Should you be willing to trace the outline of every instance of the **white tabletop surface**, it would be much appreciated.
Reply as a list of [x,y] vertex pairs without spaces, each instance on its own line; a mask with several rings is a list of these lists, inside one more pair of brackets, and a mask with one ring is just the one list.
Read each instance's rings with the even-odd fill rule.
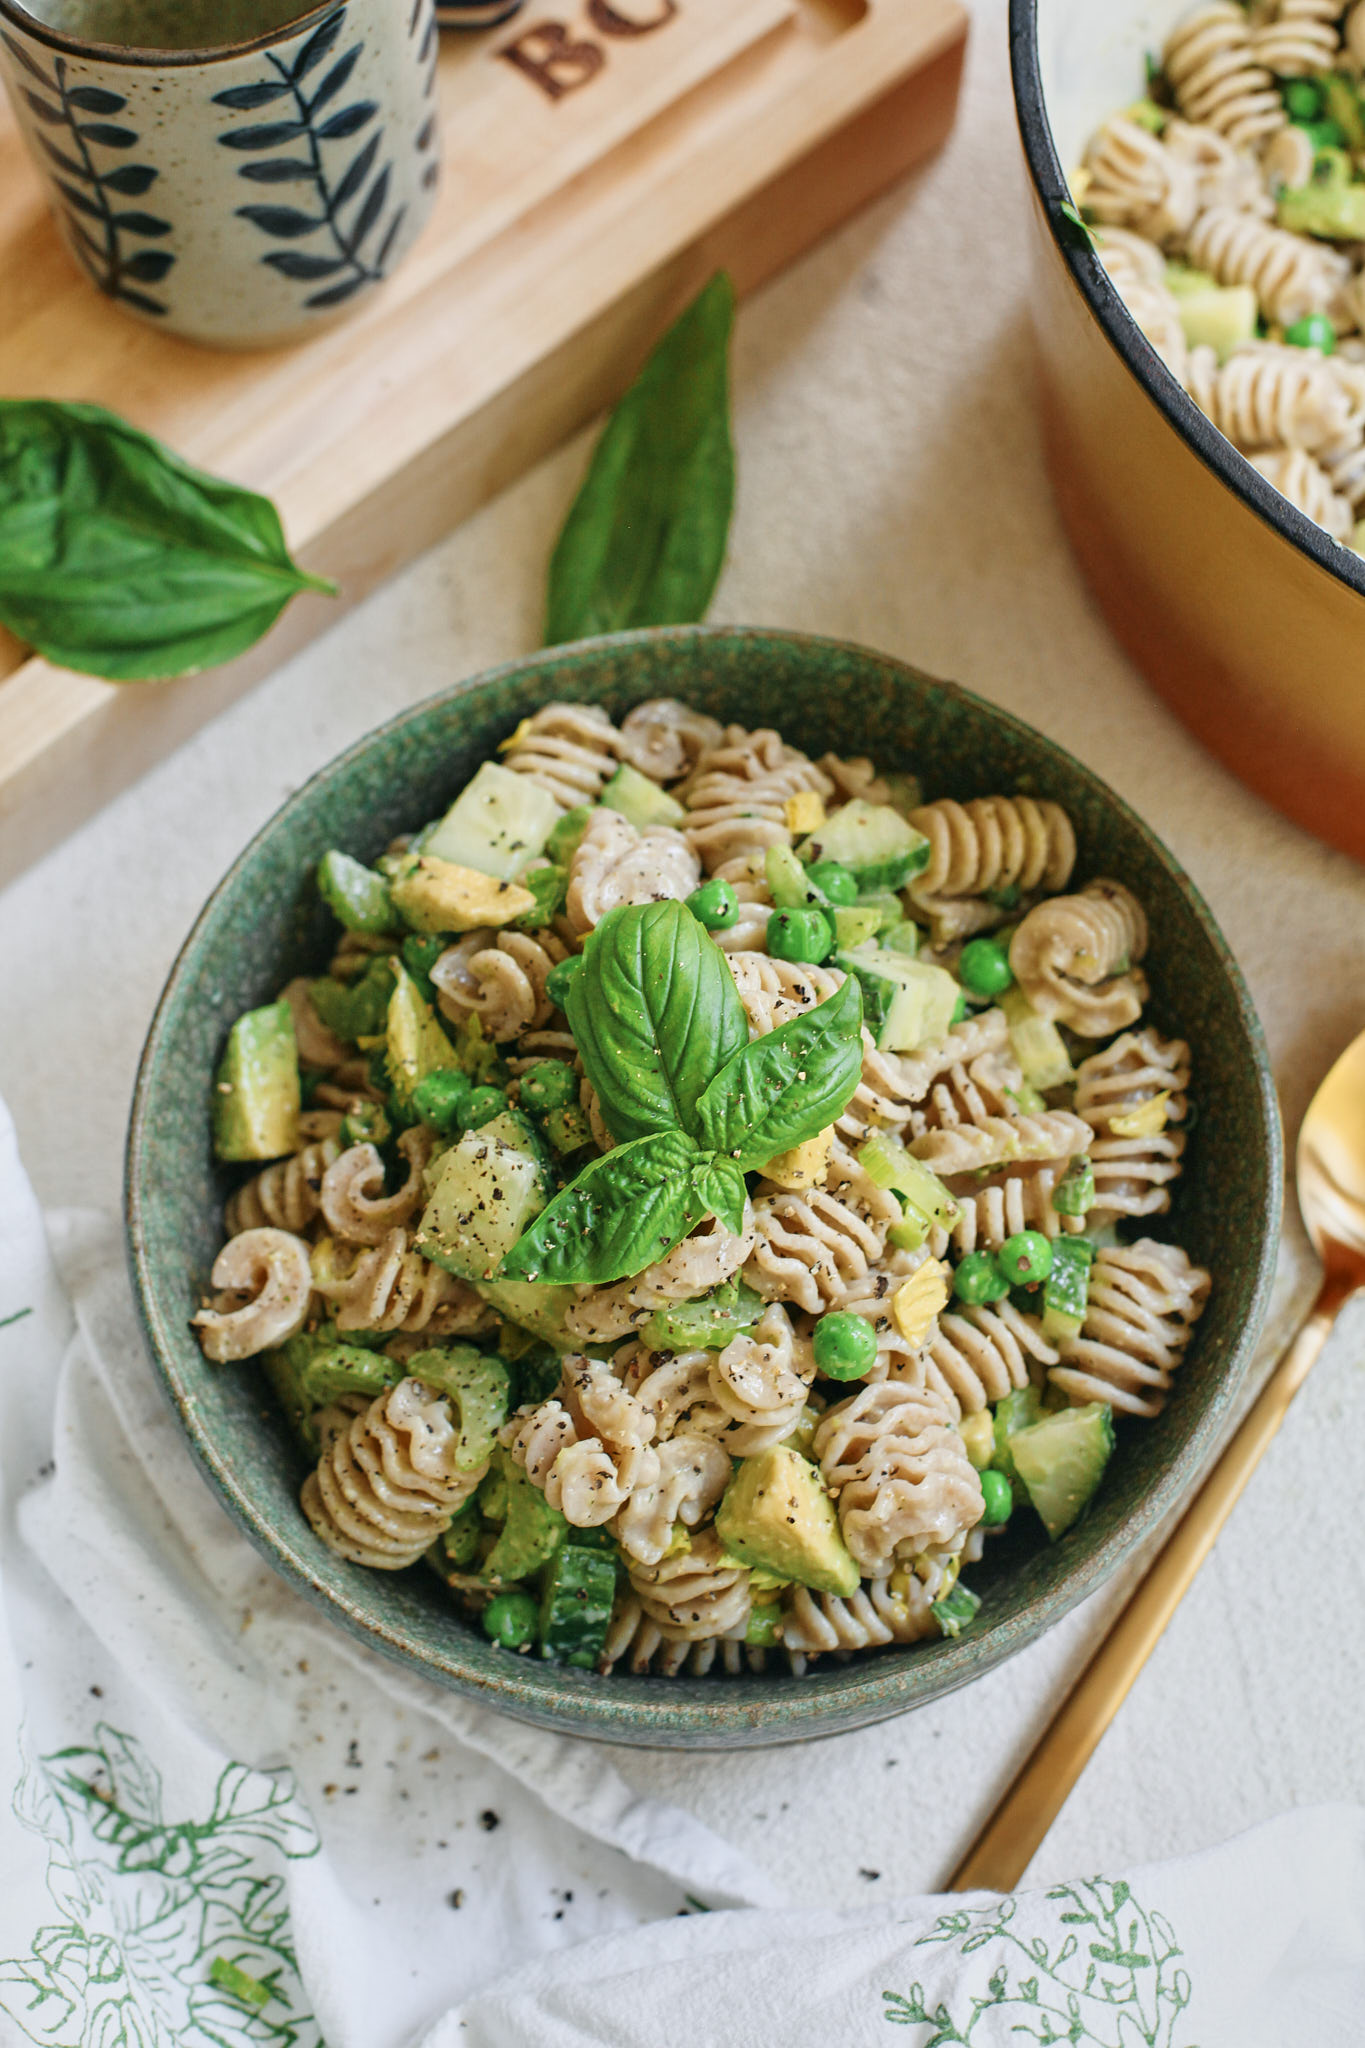
[[[736,354],[740,494],[730,562],[712,617],[846,635],[958,680],[1029,719],[1107,778],[1167,840],[1207,896],[1246,972],[1268,1034],[1291,1137],[1317,1078],[1365,1018],[1365,872],[1283,821],[1229,779],[1149,694],[1110,638],[1069,557],[1048,491],[1034,412],[1023,229],[1025,194],[1007,83],[1005,0],[969,0],[975,19],[959,127],[940,159],[762,293],[741,315]],[[546,557],[585,461],[586,439],[545,464],[0,894],[0,1088],[15,1114],[30,1173],[45,1204],[118,1204],[126,1111],[141,1041],[162,979],[201,901],[248,836],[304,778],[355,736],[443,684],[536,646]],[[1359,1703],[1365,1691],[1365,1558],[1353,1503],[1365,1430],[1365,1321],[1336,1338],[1034,1865],[1035,1876],[1080,1874],[1197,1848],[1293,1804],[1365,1794]],[[858,1903],[940,1884],[1123,1597],[1115,1584],[1030,1650],[958,1696],[879,1728],[805,1747],[716,1758],[618,1751],[631,1782],[672,1796],[756,1855],[799,1901]],[[1263,1364],[1311,1288],[1311,1263],[1296,1229],[1289,1236]]]

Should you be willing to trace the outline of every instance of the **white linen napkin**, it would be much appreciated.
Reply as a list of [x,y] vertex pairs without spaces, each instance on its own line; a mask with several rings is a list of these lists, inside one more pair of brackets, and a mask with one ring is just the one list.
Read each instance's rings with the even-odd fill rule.
[[204,1484],[144,1352],[114,1221],[82,1212],[40,1218],[0,1103],[0,2042],[66,2048],[231,2048],[265,2042],[284,2048],[578,2048],[861,2043],[889,2039],[990,2048],[1059,2040],[1154,2048],[1334,2048],[1365,2039],[1365,1816],[1343,1807],[1290,1816],[1227,1848],[1131,1878],[998,1899],[920,1900],[858,1913],[785,1913],[771,1883],[684,1812],[633,1794],[594,1747],[533,1732],[412,1677],[355,1644],[285,1586],[239,1534]]

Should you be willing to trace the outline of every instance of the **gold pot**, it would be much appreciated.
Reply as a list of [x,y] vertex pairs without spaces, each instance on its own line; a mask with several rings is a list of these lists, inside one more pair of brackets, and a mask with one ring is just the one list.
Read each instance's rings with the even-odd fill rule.
[[1142,91],[1144,50],[1158,48],[1189,0],[1011,0],[1011,44],[1017,115],[1036,195],[1032,215],[1032,293],[1047,457],[1061,515],[1079,562],[1110,625],[1145,677],[1188,727],[1246,783],[1313,833],[1365,860],[1365,563],[1292,507],[1212,426],[1171,376],[1131,319],[1083,234],[1061,210],[1070,195],[1062,166],[1074,167],[1093,128]]

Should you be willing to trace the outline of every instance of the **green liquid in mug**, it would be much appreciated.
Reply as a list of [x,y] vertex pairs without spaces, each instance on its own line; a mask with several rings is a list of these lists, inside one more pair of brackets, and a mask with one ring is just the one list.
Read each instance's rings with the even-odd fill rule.
[[216,49],[268,35],[312,12],[316,0],[24,0],[25,10],[38,23],[74,39],[135,50],[178,50]]

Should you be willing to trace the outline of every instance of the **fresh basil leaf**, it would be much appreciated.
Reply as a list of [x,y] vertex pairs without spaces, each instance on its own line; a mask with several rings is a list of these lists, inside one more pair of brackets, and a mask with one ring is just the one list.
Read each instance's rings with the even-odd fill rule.
[[703,1207],[689,1180],[697,1149],[683,1133],[675,1130],[655,1133],[596,1158],[539,1216],[503,1261],[502,1276],[546,1284],[603,1284],[635,1274],[665,1256],[702,1219]]
[[609,420],[557,544],[550,568],[545,644],[631,627],[696,622],[704,617],[723,567],[734,497],[735,467],[731,436],[728,355],[734,315],[734,289],[727,275],[717,274],[661,341]]
[[714,1155],[704,1155],[702,1162],[693,1168],[691,1177],[692,1185],[706,1213],[714,1214],[728,1231],[737,1237],[743,1233],[747,1189],[743,1172],[734,1160]]
[[295,594],[304,590],[333,591],[334,586],[298,569],[288,554],[278,514],[267,498],[194,469],[158,443],[98,406],[33,400],[0,400],[0,622],[55,664],[117,681],[168,678],[224,663],[261,638]]
[[621,1143],[678,1127],[699,1135],[698,1098],[731,1057],[749,1041],[747,1019],[724,954],[685,905],[672,901],[625,906],[610,911],[584,945],[583,968],[574,978],[565,999],[566,1015],[608,1128]]
[[862,997],[858,980],[849,975],[835,995],[740,1050],[710,1084],[697,1107],[698,1134],[703,1145],[732,1158],[742,1170],[748,1170],[815,1136],[843,1112],[859,1083],[862,1065]]

